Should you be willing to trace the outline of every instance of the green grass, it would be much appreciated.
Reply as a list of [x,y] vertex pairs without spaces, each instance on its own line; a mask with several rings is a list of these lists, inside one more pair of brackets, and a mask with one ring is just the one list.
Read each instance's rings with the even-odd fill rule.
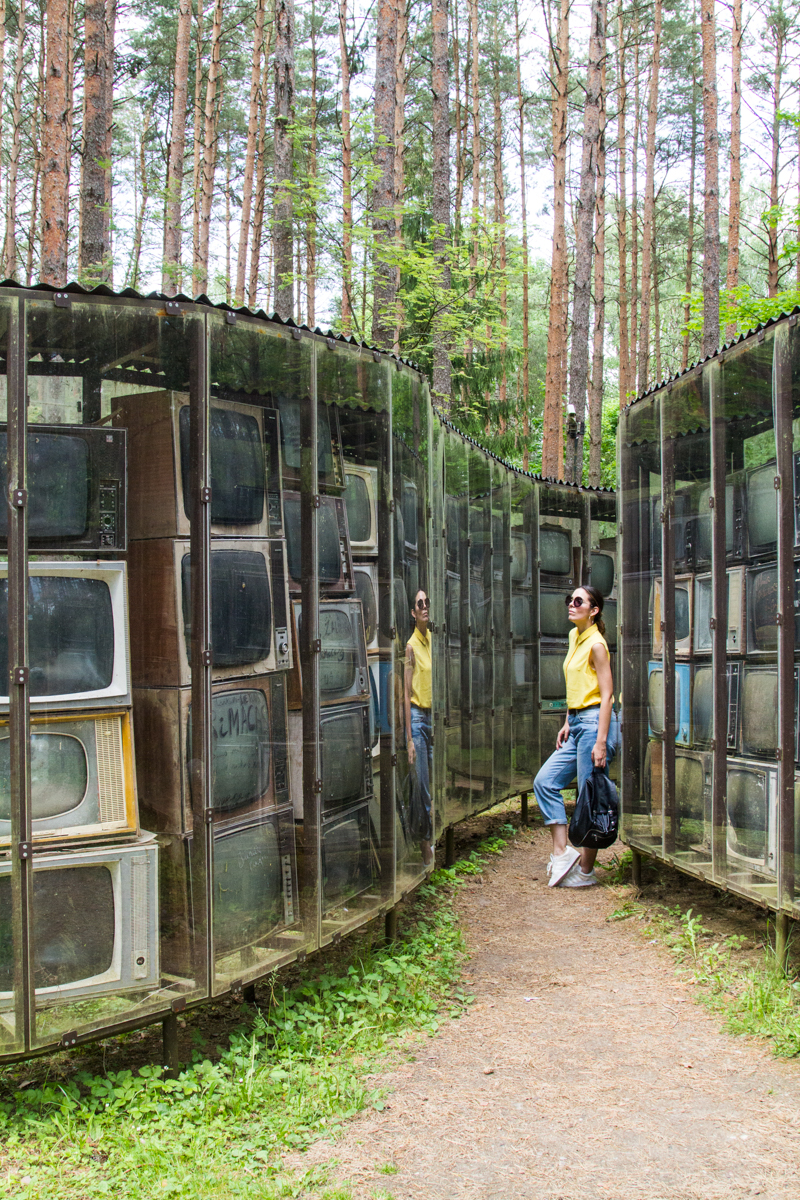
[[[289,991],[274,977],[268,1006],[257,1012],[251,1025],[236,1032],[217,1061],[200,1060],[172,1081],[157,1066],[99,1076],[78,1075],[65,1084],[51,1083],[15,1093],[0,1105],[1,1162],[0,1195],[78,1200],[115,1196],[131,1200],[160,1197],[212,1200],[275,1200],[279,1197],[318,1197],[322,1200],[350,1200],[348,1188],[326,1189],[326,1172],[281,1174],[281,1153],[303,1148],[321,1136],[333,1136],[345,1120],[366,1107],[383,1108],[383,1095],[368,1078],[405,1039],[434,1034],[441,1021],[462,1011],[471,998],[458,986],[465,950],[452,900],[469,875],[480,873],[488,856],[502,852],[505,837],[494,837],[451,869],[436,871],[404,915],[401,937],[393,946],[356,946],[338,969],[326,974],[312,957],[304,967],[300,983]],[[0,1081],[8,1089],[14,1077],[7,1071]]]

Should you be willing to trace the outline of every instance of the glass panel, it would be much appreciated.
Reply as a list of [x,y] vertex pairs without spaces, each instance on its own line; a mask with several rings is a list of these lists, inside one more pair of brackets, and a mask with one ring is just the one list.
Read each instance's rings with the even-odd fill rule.
[[[193,801],[190,792],[186,726],[191,679],[179,546],[189,548],[189,396],[204,400],[205,317],[189,309],[169,318],[157,303],[86,300],[60,309],[49,296],[27,302],[29,405],[28,451],[33,519],[29,532],[29,622],[32,710],[30,745],[34,843],[32,952],[36,1000],[35,1045],[54,1043],[72,1029],[80,1034],[168,1008],[173,998],[195,999],[205,993],[204,844],[192,848]],[[237,520],[249,517],[252,497],[235,496]],[[240,453],[235,472],[247,477]],[[134,729],[141,754],[133,761]]]
[[[501,463],[491,462],[492,486],[492,518],[491,525],[492,547],[491,563],[492,577],[493,663],[494,670],[493,689],[493,796],[495,804],[512,794],[512,688],[515,663],[510,635],[511,629],[509,600],[511,573],[510,550],[510,504],[511,498],[510,473]],[[530,686],[532,670],[528,670],[524,678],[526,685]]]
[[539,679],[538,552],[538,486],[524,476],[513,474],[510,481],[510,583],[509,588],[510,602],[509,619],[512,666],[519,654],[530,662],[530,678],[522,677],[518,683],[515,671],[511,676],[513,755],[513,791],[531,791],[534,776],[540,766],[538,683]]
[[446,570],[444,606],[444,635],[446,639],[446,763],[447,779],[445,818],[447,825],[460,821],[470,810],[470,793],[469,782],[471,737],[470,704],[471,659],[469,630],[471,609],[469,588],[468,511],[469,468],[467,445],[460,436],[448,429],[445,444],[445,548]]
[[472,680],[470,777],[471,811],[478,812],[492,804],[493,767],[493,736],[492,703],[494,681],[492,625],[492,562],[491,549],[492,529],[491,468],[486,455],[476,448],[469,448],[469,557],[470,641]]

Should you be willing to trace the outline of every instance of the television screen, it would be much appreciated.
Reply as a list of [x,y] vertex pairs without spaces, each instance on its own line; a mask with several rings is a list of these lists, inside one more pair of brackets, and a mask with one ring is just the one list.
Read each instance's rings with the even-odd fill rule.
[[741,695],[741,723],[742,753],[746,755],[768,755],[774,758],[778,745],[778,668],[750,668],[745,664]]
[[773,551],[777,544],[778,500],[774,482],[777,470],[776,463],[771,462],[750,472],[747,482],[747,523],[750,554]]
[[[687,755],[677,751],[675,757],[675,809],[681,823],[681,832],[695,841],[702,842],[705,836],[704,821],[705,817],[704,804],[706,793],[706,775],[702,756]],[[694,828],[686,828],[686,822],[694,824]]]
[[355,639],[353,626],[346,612],[327,606],[319,606],[319,630],[321,646],[319,666],[319,684],[321,692],[325,695],[345,692],[352,688],[355,682],[359,657]]
[[611,652],[615,651],[617,647],[617,600],[606,599],[604,603],[602,618],[604,622],[606,631],[605,636],[608,647]]
[[648,718],[651,731],[656,734],[662,734],[664,730],[664,691],[663,670],[660,665],[650,664],[650,671],[648,681]]
[[713,673],[711,665],[695,668],[692,701],[693,741],[700,743],[708,743],[712,740],[713,726]]
[[600,591],[604,597],[608,597],[614,589],[615,579],[615,560],[613,555],[603,552],[593,551],[591,557],[591,566],[590,583]]
[[[27,441],[28,501],[28,534],[31,541],[44,539],[53,541],[79,539],[87,531],[90,476],[90,460],[89,447],[86,441],[62,434],[37,432],[35,426],[29,429]],[[7,491],[7,433],[4,427],[0,433],[0,482],[4,497]],[[0,537],[6,538],[8,533],[8,508],[4,503],[0,508]]]
[[265,795],[269,787],[272,734],[266,697],[260,689],[246,689],[212,694],[211,709],[212,757],[212,790],[211,805],[214,810],[228,812],[253,803]]
[[396,576],[393,581],[392,592],[394,603],[394,625],[393,627],[391,608],[388,591],[380,600],[380,629],[383,646],[390,646],[392,642],[392,628],[394,627],[396,640],[404,647],[413,631],[413,624],[410,612],[405,586],[402,579]]
[[769,860],[768,810],[769,806],[768,773],[728,763],[726,806],[729,824],[728,847],[730,852],[766,865]]
[[322,889],[324,907],[330,908],[370,888],[373,880],[368,807],[364,805],[323,826],[322,833]]
[[531,597],[529,592],[512,593],[511,604],[511,619],[514,640],[529,642],[533,640],[533,633],[531,617]]
[[[301,467],[301,404],[311,404],[310,397],[304,396],[279,394],[276,398],[276,406],[279,410],[281,423],[281,442],[283,454],[283,462],[288,476],[298,481]],[[335,467],[330,414],[329,408],[321,402],[318,406],[317,431],[318,445],[317,449],[318,469],[321,484],[329,484],[334,482]]]
[[674,596],[675,610],[675,639],[676,643],[684,641],[690,636],[691,626],[690,594],[688,588],[685,584],[681,585],[676,581]]
[[230,954],[265,937],[284,921],[283,876],[280,850],[276,826],[271,819],[238,828],[233,832],[215,831],[213,855],[213,922],[215,951],[217,958]]
[[[30,576],[28,586],[28,624],[31,697],[70,695],[107,690],[112,684],[115,662],[115,638],[114,613],[110,588],[106,579],[39,574]],[[0,679],[8,680],[8,581],[3,578],[0,582]]]
[[416,484],[403,478],[402,483],[401,506],[404,530],[405,545],[409,548],[416,548],[418,543],[418,490]]
[[322,809],[338,808],[362,798],[365,793],[365,749],[369,750],[369,737],[366,723],[367,711],[363,706],[350,705],[337,711],[325,710],[320,719],[320,751],[322,766]]
[[555,654],[540,654],[540,692],[542,700],[561,700],[566,698],[566,682],[563,668],[563,664],[566,653],[566,648],[563,653]]
[[376,501],[377,486],[377,470],[368,468],[350,469],[345,470],[346,487],[344,493],[349,533],[354,552],[365,552],[364,546],[377,547],[377,531],[375,527],[376,513],[374,506]]
[[377,635],[378,615],[378,605],[376,584],[377,580],[376,576],[362,566],[354,563],[354,580],[356,596],[361,601],[362,607],[366,642],[368,647],[373,643]]
[[572,577],[573,564],[572,559],[572,539],[569,531],[555,527],[542,526],[539,531],[539,548],[540,568],[542,572],[551,575],[563,576],[565,582]]
[[[324,496],[317,514],[318,564],[318,577],[321,584],[333,584],[340,580],[342,572],[340,544],[340,531],[336,505]],[[302,582],[301,502],[300,493],[288,492],[284,496],[284,512],[289,576],[297,583]]]
[[778,640],[777,612],[778,606],[778,591],[777,568],[770,567],[760,570],[755,570],[748,573],[747,588],[747,602],[749,617],[749,635],[748,652],[753,653],[760,652],[773,654],[777,652]]
[[[682,663],[675,666],[675,742],[688,745],[690,733],[690,664]],[[662,663],[648,663],[648,708],[650,732],[659,735],[664,733],[664,679]]]
[[[211,631],[214,666],[242,666],[258,662],[269,655],[272,644],[272,612],[270,586],[265,556],[261,551],[212,549],[210,564],[211,602]],[[187,657],[190,652],[191,628],[191,571],[190,554],[182,557],[182,601]]]
[[571,627],[568,618],[564,592],[544,589],[540,590],[540,630],[542,637],[558,638],[562,639],[568,637]]
[[[209,441],[211,500],[210,520],[213,524],[228,525],[259,524],[263,516],[266,488],[266,461],[259,423],[255,416],[229,408],[222,408],[211,405],[209,413]],[[189,406],[184,404],[179,413],[179,430],[184,509],[188,518],[191,512],[189,483],[190,473]]]
[[524,584],[530,581],[529,577],[530,567],[530,555],[529,550],[530,536],[522,533],[512,533],[510,542],[511,558],[511,583]]
[[[699,493],[698,504],[698,510],[699,514],[696,525],[696,557],[698,561],[710,561],[712,556],[712,514],[708,504],[711,493],[710,487],[706,487]],[[734,540],[734,508],[735,490],[733,485],[727,485],[725,489],[726,504],[725,513],[725,545],[726,555],[732,555],[735,549]]]

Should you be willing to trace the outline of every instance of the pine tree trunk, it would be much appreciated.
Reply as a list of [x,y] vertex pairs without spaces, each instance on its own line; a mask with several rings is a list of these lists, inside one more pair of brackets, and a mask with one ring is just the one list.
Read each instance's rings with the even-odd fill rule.
[[625,73],[626,63],[623,17],[620,10],[618,21],[617,70],[619,84],[619,105],[617,121],[618,135],[618,173],[617,224],[619,287],[619,403],[621,408],[627,403],[631,392],[628,315],[627,246],[627,168],[626,109],[628,84]]
[[36,234],[39,218],[39,194],[42,162],[41,139],[45,92],[46,47],[45,36],[45,10],[40,8],[39,43],[39,65],[37,86],[31,123],[31,143],[34,149],[32,193],[27,245],[25,279],[29,287],[33,281],[33,269]]
[[[449,105],[448,0],[432,0],[432,71],[433,115],[433,156],[432,211],[435,228],[433,249],[438,271],[438,285],[444,294],[450,293],[451,275],[449,254],[451,234],[450,205],[450,122]],[[437,309],[434,325],[432,399],[446,414],[449,410],[451,395],[451,369],[448,340],[444,326],[447,316],[447,307],[441,304]]]
[[[468,296],[471,301],[475,300],[477,293],[478,238],[480,203],[480,167],[481,149],[479,95],[479,42],[478,19],[478,0],[469,0],[469,30],[471,50],[471,71],[470,78],[472,113],[472,177],[470,250]],[[467,356],[471,358],[473,343],[471,334],[466,341]]]
[[105,191],[107,202],[103,212],[104,224],[104,244],[108,246],[108,252],[111,259],[113,273],[113,182],[111,161],[112,157],[113,134],[115,38],[116,34],[117,0],[106,0],[106,49],[107,57],[105,110],[107,118],[106,141],[106,174]]
[[225,245],[226,249],[225,260],[225,283],[226,303],[230,306],[232,297],[231,280],[231,160],[230,131],[228,131],[226,142],[225,200]]
[[[271,32],[266,42],[259,100],[258,129],[258,159],[256,171],[256,182],[248,293],[248,307],[256,310],[263,226],[266,201],[266,162],[265,151],[267,100],[269,87],[269,66],[271,46]],[[265,307],[268,312],[271,283],[271,265],[268,274],[268,293],[265,302]]]
[[108,59],[106,8],[105,0],[87,0],[85,7],[85,61],[82,168],[81,173],[81,232],[79,254],[79,272],[83,281],[90,284],[110,280],[110,247],[105,240],[106,226],[105,211],[110,199],[106,192],[107,179],[108,133],[111,122],[106,110]]
[[[692,54],[692,86],[690,164],[688,208],[688,231],[685,291],[687,298],[684,308],[684,324],[688,325],[691,315],[691,295],[693,284],[693,268],[695,225],[695,191],[697,148],[697,86],[696,57]],[[681,370],[688,368],[690,338],[689,331],[682,334],[682,349]],[[696,13],[693,7],[693,28]]]
[[720,255],[718,153],[719,142],[717,113],[715,0],[702,0],[701,11],[703,81],[704,153],[704,205],[703,322],[702,358],[714,353],[718,347],[720,339],[719,318]]
[[523,470],[529,470],[530,417],[529,410],[529,278],[525,149],[525,112],[521,73],[520,33],[518,0],[514,2],[515,28],[516,70],[519,144],[522,251],[522,350],[521,383],[522,437],[523,438],[522,461]]
[[[397,28],[394,141],[395,145],[394,166],[394,184],[395,206],[394,238],[399,252],[402,248],[403,228],[403,199],[405,183],[404,171],[405,155],[405,109],[407,82],[406,53],[408,42],[408,14],[405,0],[399,0]],[[399,356],[403,317],[403,299],[401,289],[401,270],[399,261],[395,268],[395,312],[392,344],[394,353]],[[435,120],[434,116],[434,161],[435,157]]]
[[67,0],[47,0],[45,95],[44,119],[42,135],[43,181],[42,190],[42,230],[41,281],[59,287],[66,283],[67,259],[69,172],[69,156],[66,136],[67,118]]
[[376,178],[373,187],[372,205],[373,261],[374,282],[371,337],[374,344],[388,348],[392,342],[396,281],[394,268],[386,259],[384,248],[394,239],[396,198],[394,182],[395,92],[398,0],[378,0],[374,113],[374,127],[375,147],[373,157]]
[[[603,394],[605,313],[605,231],[606,209],[606,152],[605,141],[606,119],[606,72],[605,55],[602,56],[601,77],[598,156],[597,161],[597,186],[596,223],[594,253],[594,316],[592,366],[589,399],[589,486],[600,487],[601,479]],[[605,0],[600,0],[603,22],[605,27]]]
[[648,387],[650,343],[651,276],[654,248],[655,186],[655,146],[658,106],[662,21],[662,0],[655,0],[654,11],[653,46],[650,76],[646,144],[646,171],[642,245],[640,328],[638,355],[638,393],[643,394]]
[[5,76],[6,20],[7,13],[6,4],[6,0],[0,0],[0,146],[3,146],[3,129]]
[[198,293],[197,285],[201,272],[200,232],[201,212],[203,135],[202,85],[203,81],[203,41],[204,27],[203,0],[197,0],[194,107],[193,134],[193,247],[192,274],[192,296]]
[[306,273],[307,307],[306,321],[309,327],[314,328],[316,321],[316,273],[317,267],[316,248],[317,200],[316,190],[317,168],[317,141],[318,101],[317,92],[318,56],[315,0],[311,2],[311,85],[310,108],[310,134],[308,156],[309,195],[306,234]]
[[259,89],[261,76],[261,63],[264,35],[265,7],[264,0],[257,0],[254,24],[254,41],[252,54],[248,130],[242,191],[242,201],[234,299],[235,306],[241,306],[244,302],[245,282],[255,169],[258,134]]
[[569,38],[570,0],[559,0],[560,6],[556,38],[549,38],[553,49],[551,60],[552,97],[551,133],[552,141],[554,189],[553,208],[553,236],[544,410],[541,472],[544,477],[563,478],[563,395],[565,375],[563,365],[566,347],[567,302],[567,257],[565,211],[566,167],[568,136]]
[[456,133],[456,150],[455,154],[456,176],[454,207],[454,222],[457,232],[461,227],[461,209],[463,202],[465,171],[465,129],[463,125],[466,104],[462,110],[461,95],[461,71],[458,2],[451,7],[453,18],[452,36],[453,68],[455,88],[454,128]]
[[139,272],[145,215],[149,197],[149,180],[147,170],[145,152],[145,144],[149,130],[153,109],[152,101],[146,110],[142,129],[139,148],[139,172],[141,180],[141,198],[136,217],[131,259],[131,267],[129,275],[129,285],[136,290],[139,286]]
[[773,25],[775,41],[775,53],[773,75],[773,112],[770,165],[770,212],[767,225],[768,243],[768,296],[773,297],[777,294],[779,286],[778,212],[779,198],[779,189],[781,113],[781,101],[784,43],[784,27],[782,21],[782,14],[776,13]]
[[275,10],[274,103],[274,168],[273,235],[274,311],[284,320],[292,318],[294,312],[293,249],[292,229],[293,209],[291,186],[293,182],[293,147],[291,125],[294,118],[294,48],[295,28],[293,0],[276,0]]
[[507,365],[506,361],[508,334],[507,244],[506,237],[505,190],[503,168],[503,127],[500,89],[501,67],[496,5],[493,17],[493,36],[495,59],[493,66],[494,82],[493,93],[494,141],[494,218],[499,244],[500,307],[500,341],[501,373],[498,390],[498,429],[501,434],[505,433],[507,425]]
[[17,277],[17,188],[19,161],[21,148],[24,51],[26,24],[26,13],[25,0],[19,0],[17,33],[14,68],[14,87],[12,113],[12,141],[7,178],[6,222],[3,269],[3,277],[13,279]]
[[181,213],[188,96],[188,77],[192,14],[191,0],[180,0],[179,6],[172,105],[172,116],[166,186],[166,204],[163,245],[162,290],[166,295],[175,295],[181,287]]
[[[731,40],[731,116],[728,239],[728,253],[726,287],[731,296],[738,286],[740,222],[741,164],[741,97],[742,27],[742,0],[733,0],[732,16],[733,20]],[[736,335],[736,323],[730,323],[726,329],[726,340],[732,340]],[[800,156],[797,164],[800,170]]]
[[653,340],[655,359],[655,382],[661,382],[663,378],[662,371],[660,300],[658,265],[658,251],[654,249],[652,264],[653,290],[653,307],[654,319]]
[[639,14],[637,9],[634,16],[634,126],[631,153],[631,186],[630,235],[631,257],[630,306],[630,329],[629,344],[630,366],[630,382],[632,394],[636,391],[637,350],[639,329],[638,324],[639,268],[638,185],[638,154],[641,130],[640,78]]
[[211,212],[212,211],[217,155],[218,82],[220,78],[221,34],[223,14],[223,0],[216,0],[212,24],[209,67],[206,90],[203,127],[202,180],[199,231],[199,251],[196,286],[198,294],[207,292],[208,278]]
[[575,276],[573,288],[573,321],[570,365],[569,396],[577,427],[573,456],[565,464],[568,479],[580,484],[583,472],[583,443],[587,393],[592,261],[600,132],[601,64],[605,54],[605,18],[602,0],[592,0],[590,38],[585,90],[581,169],[575,252]]
[[349,335],[352,329],[353,304],[352,199],[352,164],[350,74],[347,44],[347,0],[340,0],[339,17],[340,68],[342,84],[341,132],[342,136],[342,270],[341,327],[344,334]]

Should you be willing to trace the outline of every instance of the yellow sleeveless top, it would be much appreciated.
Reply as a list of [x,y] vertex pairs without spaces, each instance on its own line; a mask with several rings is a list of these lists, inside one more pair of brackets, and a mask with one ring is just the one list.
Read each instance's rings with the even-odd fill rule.
[[416,627],[409,641],[414,651],[415,665],[412,677],[410,701],[412,705],[424,709],[432,709],[432,673],[431,650],[431,637],[430,630],[424,638]]
[[571,709],[580,709],[600,704],[601,698],[596,672],[591,659],[592,648],[598,642],[602,643],[608,652],[607,642],[595,624],[591,624],[581,635],[574,626],[569,635],[569,647],[564,663],[564,672],[566,680],[567,706]]

